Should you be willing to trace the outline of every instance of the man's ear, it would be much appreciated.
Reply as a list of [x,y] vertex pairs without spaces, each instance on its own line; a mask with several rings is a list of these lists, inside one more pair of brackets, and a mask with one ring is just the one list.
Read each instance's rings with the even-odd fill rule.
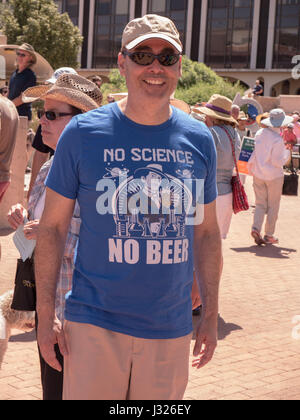
[[118,58],[118,65],[121,76],[125,77],[125,59],[124,55],[120,52],[119,51]]

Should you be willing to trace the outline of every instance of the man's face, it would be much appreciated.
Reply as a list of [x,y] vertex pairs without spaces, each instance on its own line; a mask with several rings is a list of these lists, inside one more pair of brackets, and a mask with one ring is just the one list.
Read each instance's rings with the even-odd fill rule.
[[[150,100],[155,100],[159,101],[161,99],[168,100],[176,88],[178,80],[181,76],[181,56],[178,62],[171,66],[162,66],[156,58],[152,64],[145,66],[139,65],[133,62],[128,56],[123,56],[120,52],[118,59],[119,67],[121,75],[125,77],[129,94],[141,98],[141,101]],[[149,52],[157,55],[162,53],[177,54],[178,52],[173,46],[166,41],[159,39],[149,39],[128,52]]]
[[30,64],[32,60],[32,56],[26,51],[22,50],[18,50],[16,53],[16,57],[17,65],[23,67],[28,67]]

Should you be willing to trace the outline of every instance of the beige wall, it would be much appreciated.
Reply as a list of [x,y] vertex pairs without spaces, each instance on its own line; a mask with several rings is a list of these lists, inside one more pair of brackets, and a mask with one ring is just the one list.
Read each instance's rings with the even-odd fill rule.
[[240,80],[245,83],[250,87],[254,86],[256,80],[261,78],[264,82],[264,90],[266,96],[271,96],[273,86],[276,86],[276,94],[279,95],[282,93],[281,88],[281,83],[286,80],[290,80],[290,94],[295,94],[300,87],[300,79],[294,79],[290,76],[292,76],[291,71],[267,70],[252,70],[218,69],[213,69],[217,74],[223,77],[231,78],[236,80]]

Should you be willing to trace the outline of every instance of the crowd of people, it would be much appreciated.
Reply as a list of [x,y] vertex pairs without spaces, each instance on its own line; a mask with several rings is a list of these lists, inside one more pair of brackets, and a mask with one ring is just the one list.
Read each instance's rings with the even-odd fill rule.
[[[33,161],[27,208],[19,203],[12,206],[8,215],[9,224],[14,230],[22,226],[26,239],[38,241],[33,256],[37,297],[36,322],[44,400],[105,399],[182,399],[187,384],[193,310],[198,313],[201,306],[201,318],[196,331],[193,366],[200,369],[212,359],[217,343],[218,291],[223,264],[221,247],[229,232],[233,211],[232,179],[244,136],[252,136],[247,124],[250,118],[228,98],[215,93],[207,102],[192,106],[190,114],[170,105],[170,100],[181,75],[182,44],[176,26],[167,18],[155,15],[147,15],[128,23],[123,32],[122,47],[118,57],[119,71],[126,80],[129,95],[116,102],[111,96],[108,105],[102,106],[101,77],[84,78],[68,67],[60,68],[42,85],[36,86],[35,76],[30,67],[34,62],[35,54],[30,44],[23,44],[17,51],[17,68],[5,93],[13,109],[31,119],[31,105],[35,100],[43,101],[43,108],[39,113],[40,123],[32,146],[36,149]],[[260,128],[255,135],[255,147],[248,164],[256,199],[254,218],[250,234],[258,245],[278,243],[278,239],[274,236],[283,182],[283,167],[291,157],[291,151],[300,137],[299,112],[287,117],[282,109],[275,109],[256,118]],[[0,201],[9,184],[9,157],[4,177],[0,160]],[[199,195],[195,192],[198,179],[203,181],[203,192]],[[266,215],[265,236],[260,233]],[[15,135],[10,132],[4,135],[11,139]]]

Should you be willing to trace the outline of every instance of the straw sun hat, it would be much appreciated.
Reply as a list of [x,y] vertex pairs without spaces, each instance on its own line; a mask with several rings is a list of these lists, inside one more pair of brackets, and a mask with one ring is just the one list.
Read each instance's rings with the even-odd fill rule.
[[52,85],[40,85],[29,88],[23,92],[22,99],[24,103],[33,102],[39,99],[42,100],[51,99],[63,102],[75,107],[85,112],[100,107],[102,100],[102,94],[99,88],[91,81],[77,74],[65,73],[58,77],[57,81]]
[[233,123],[237,125],[237,121],[232,117],[231,113],[232,101],[226,97],[218,94],[214,94],[204,106],[196,106],[192,108],[192,111],[196,113],[204,114],[215,119],[227,121]]
[[183,111],[188,114],[192,113],[191,112],[191,109],[189,105],[185,102],[182,100],[177,99],[175,98],[171,98],[170,101],[170,105],[171,105]]

